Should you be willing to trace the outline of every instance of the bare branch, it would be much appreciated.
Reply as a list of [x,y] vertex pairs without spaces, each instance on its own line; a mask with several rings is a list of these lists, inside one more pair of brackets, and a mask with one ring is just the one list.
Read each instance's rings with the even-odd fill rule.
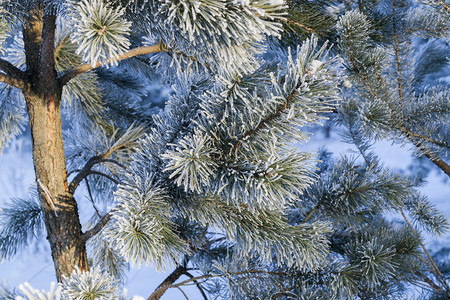
[[88,175],[98,175],[106,178],[117,184],[119,184],[119,181],[108,175],[104,173],[96,171],[90,171],[89,170]]
[[85,181],[86,179],[86,184],[87,188],[90,201],[91,202],[94,209],[97,215],[101,218],[101,213],[100,215],[99,211],[96,206],[93,198],[90,186],[88,178],[86,176]]
[[305,224],[312,216],[314,213],[319,207],[320,205],[320,201],[308,214],[305,218],[301,223],[301,224]]
[[229,275],[245,275],[243,274],[252,275],[266,275],[287,276],[291,275],[284,272],[279,272],[260,270],[248,270],[246,271],[241,271],[228,273],[218,274],[209,274],[191,278],[175,284],[175,283],[163,286],[160,285],[150,296],[147,300],[158,300],[167,289],[172,288],[176,288],[185,285],[189,284],[189,283],[201,280],[206,280],[211,278],[222,277]]
[[104,163],[109,162],[114,164],[122,168],[122,169],[126,170],[126,167],[122,164],[115,160],[111,159],[99,159],[97,163]]
[[133,57],[153,53],[161,52],[165,52],[168,50],[160,40],[157,44],[149,46],[144,46],[132,49],[121,55],[115,60],[109,59],[106,64],[98,63],[94,66],[90,64],[83,64],[79,66],[68,71],[60,77],[62,86],[66,84],[72,79],[79,75],[89,71],[111,63],[115,61],[119,61],[127,59]]
[[81,239],[85,242],[92,237],[102,230],[102,229],[112,217],[112,213],[110,212],[103,216],[103,217],[94,227],[82,234],[82,235]]
[[207,296],[203,289],[200,285],[200,284],[195,278],[193,275],[186,271],[185,271],[184,275],[188,276],[190,278],[195,280],[193,281],[196,285],[202,295],[205,300],[208,300]]
[[189,300],[189,299],[184,291],[179,287],[177,287],[180,292],[184,295],[185,299]]

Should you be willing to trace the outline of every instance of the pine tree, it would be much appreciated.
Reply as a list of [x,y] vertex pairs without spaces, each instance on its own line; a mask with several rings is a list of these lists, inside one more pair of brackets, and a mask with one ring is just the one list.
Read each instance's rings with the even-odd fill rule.
[[[448,297],[448,266],[438,266],[422,243],[421,229],[439,235],[448,229],[448,221],[416,189],[421,180],[388,170],[370,148],[380,138],[411,145],[449,176],[446,158],[449,142],[448,128],[449,110],[448,84],[424,80],[444,67],[444,61],[414,54],[414,44],[434,38],[436,44],[449,37],[449,4],[445,1],[412,2],[391,0],[381,1],[182,0],[173,1],[121,0],[5,0],[0,2],[2,52],[0,80],[2,84],[0,144],[2,148],[30,122],[37,193],[25,199],[14,199],[1,211],[0,255],[7,260],[41,234],[47,234],[59,286],[44,294],[25,284],[15,291],[4,288],[0,295],[8,300],[20,296],[30,299],[121,299],[120,288],[128,265],[154,264],[159,269],[176,268],[148,299],[159,299],[167,289],[195,283],[201,295],[240,299],[386,299],[399,297],[412,286],[420,286],[429,297]],[[308,128],[327,119],[346,132],[345,140],[357,147],[360,156],[335,158],[325,149],[316,154],[302,151],[298,145],[309,140]],[[171,89],[163,109],[154,106],[145,96],[150,81]],[[74,195],[84,184],[93,211],[89,224],[81,225],[78,205],[83,199]],[[388,220],[385,213],[399,212],[406,222],[400,224]],[[182,274],[191,278],[179,282]]]

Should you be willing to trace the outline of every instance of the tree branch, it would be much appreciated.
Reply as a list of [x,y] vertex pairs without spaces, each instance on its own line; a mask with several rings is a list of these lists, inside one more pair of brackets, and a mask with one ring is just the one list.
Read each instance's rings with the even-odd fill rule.
[[0,70],[6,73],[7,74],[4,74],[0,73],[0,81],[20,89],[23,90],[25,89],[26,85],[24,78],[25,73],[6,60],[0,58]]
[[24,72],[9,62],[5,60],[0,58],[0,69],[8,75],[18,80],[24,80]]
[[196,280],[195,279],[195,277],[187,271],[185,271],[184,275],[188,276],[189,278],[194,279],[194,281],[193,281],[199,290],[205,300],[208,300],[207,296],[203,289],[200,285],[200,283]]
[[102,156],[94,156],[87,161],[85,165],[74,178],[69,185],[69,189],[68,187],[69,192],[73,195],[76,189],[83,179],[87,176],[88,176],[91,169],[95,164],[97,164],[100,159],[102,159]]
[[88,178],[86,176],[86,184],[88,192],[89,198],[97,215],[101,218],[101,213],[100,215],[99,211],[96,206],[93,198],[90,186]]
[[26,88],[26,84],[24,80],[18,79],[11,76],[5,75],[7,74],[0,73],[0,81],[15,87],[21,90],[23,90]]
[[115,60],[109,59],[106,64],[97,63],[94,67],[92,64],[83,64],[64,73],[60,78],[61,85],[63,86],[69,82],[72,79],[79,75],[89,71],[100,67],[110,63],[114,61],[120,61],[129,58],[141,55],[160,52],[167,52],[167,49],[163,43],[160,40],[157,44],[149,46],[144,46],[132,49],[121,55]]
[[305,224],[312,216],[314,213],[319,207],[320,205],[320,201],[308,214],[305,218],[301,223],[301,224]]
[[92,228],[84,233],[82,235],[81,239],[85,242],[89,239],[94,236],[99,232],[101,231],[101,230],[107,223],[111,218],[112,215],[111,212],[109,212]]
[[322,34],[314,29],[309,27],[305,25],[290,19],[282,19],[285,23],[294,25],[301,28],[306,31],[310,31],[309,32],[314,34],[318,36],[321,36]]
[[125,169],[127,169],[123,165],[116,161],[111,159],[107,159],[112,153],[112,151],[109,151],[108,153],[96,156],[93,157],[88,160],[83,168],[77,174],[69,185],[69,193],[73,194],[83,179],[87,176],[91,174],[100,175],[106,177],[112,181],[117,183],[117,180],[116,180],[105,174],[99,172],[93,171],[91,171],[91,168],[96,164],[105,162],[109,162],[114,163],[119,166]]
[[450,165],[449,165],[444,161],[436,155],[433,154],[425,147],[419,142],[415,139],[409,138],[410,141],[432,162],[442,170],[443,170],[446,175],[450,177]]
[[253,136],[259,131],[268,125],[272,121],[276,118],[280,116],[283,111],[289,107],[291,103],[295,100],[295,97],[298,93],[297,88],[287,97],[286,102],[278,107],[275,112],[272,113],[258,123],[256,127],[247,131],[236,141],[232,145],[232,146],[225,151],[225,157],[229,154],[237,152],[243,142]]
[[444,287],[448,289],[448,286],[446,282],[445,278],[442,274],[424,245],[421,240],[419,235],[415,230],[404,213],[402,209],[400,209],[400,211],[404,219],[416,238],[419,242],[427,257],[432,265],[432,271],[438,280]]
[[96,171],[91,171],[93,170],[89,171],[87,175],[98,175],[106,178],[117,184],[119,184],[119,181],[108,175],[104,173]]
[[180,285],[176,285],[174,286],[173,283],[183,275],[187,271],[186,267],[187,266],[183,263],[176,268],[156,289],[148,298],[147,300],[159,300],[166,291],[168,289],[172,287],[177,287],[182,286]]

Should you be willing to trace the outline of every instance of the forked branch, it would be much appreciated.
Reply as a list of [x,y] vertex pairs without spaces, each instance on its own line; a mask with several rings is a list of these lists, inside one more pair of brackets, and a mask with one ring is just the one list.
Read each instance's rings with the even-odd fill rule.
[[75,191],[79,185],[87,176],[92,174],[95,175],[100,175],[105,177],[117,183],[117,180],[116,180],[109,176],[105,174],[91,170],[94,165],[105,162],[110,162],[114,163],[122,168],[126,169],[123,165],[116,161],[111,159],[107,159],[107,158],[110,154],[109,152],[106,154],[95,156],[89,159],[84,166],[78,173],[74,178],[69,185],[69,192],[73,195]]

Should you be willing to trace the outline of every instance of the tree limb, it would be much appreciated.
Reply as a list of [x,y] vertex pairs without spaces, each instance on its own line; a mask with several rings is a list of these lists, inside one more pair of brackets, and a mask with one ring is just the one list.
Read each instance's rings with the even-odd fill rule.
[[159,300],[165,292],[168,289],[172,287],[177,287],[182,286],[180,285],[176,285],[174,286],[174,282],[182,276],[187,271],[186,267],[187,266],[183,263],[176,268],[156,289],[148,298],[147,300]]
[[0,69],[8,75],[18,80],[24,80],[24,72],[9,62],[5,60],[0,58]]
[[120,61],[129,58],[141,55],[160,52],[167,52],[167,49],[163,43],[160,40],[157,44],[149,46],[144,46],[132,49],[119,56],[116,60],[109,59],[105,65],[99,62],[94,66],[91,64],[83,64],[64,73],[60,78],[61,85],[63,86],[69,82],[72,79],[79,75],[89,71],[100,67],[106,65],[115,61]]
[[112,214],[113,213],[109,212],[92,228],[84,233],[82,235],[81,239],[85,242],[89,239],[94,236],[99,232],[101,231],[101,230],[107,223],[111,218]]
[[127,169],[123,165],[116,161],[108,158],[109,157],[111,153],[109,151],[108,153],[96,156],[93,157],[88,160],[85,165],[78,173],[74,178],[69,185],[69,193],[73,194],[83,179],[87,176],[91,174],[99,175],[104,176],[116,183],[118,181],[105,174],[94,171],[91,171],[91,168],[96,164],[106,162],[111,162],[125,169]]
[[0,81],[15,87],[21,90],[23,90],[26,88],[26,84],[24,80],[18,79],[8,75],[1,73],[0,74]]

